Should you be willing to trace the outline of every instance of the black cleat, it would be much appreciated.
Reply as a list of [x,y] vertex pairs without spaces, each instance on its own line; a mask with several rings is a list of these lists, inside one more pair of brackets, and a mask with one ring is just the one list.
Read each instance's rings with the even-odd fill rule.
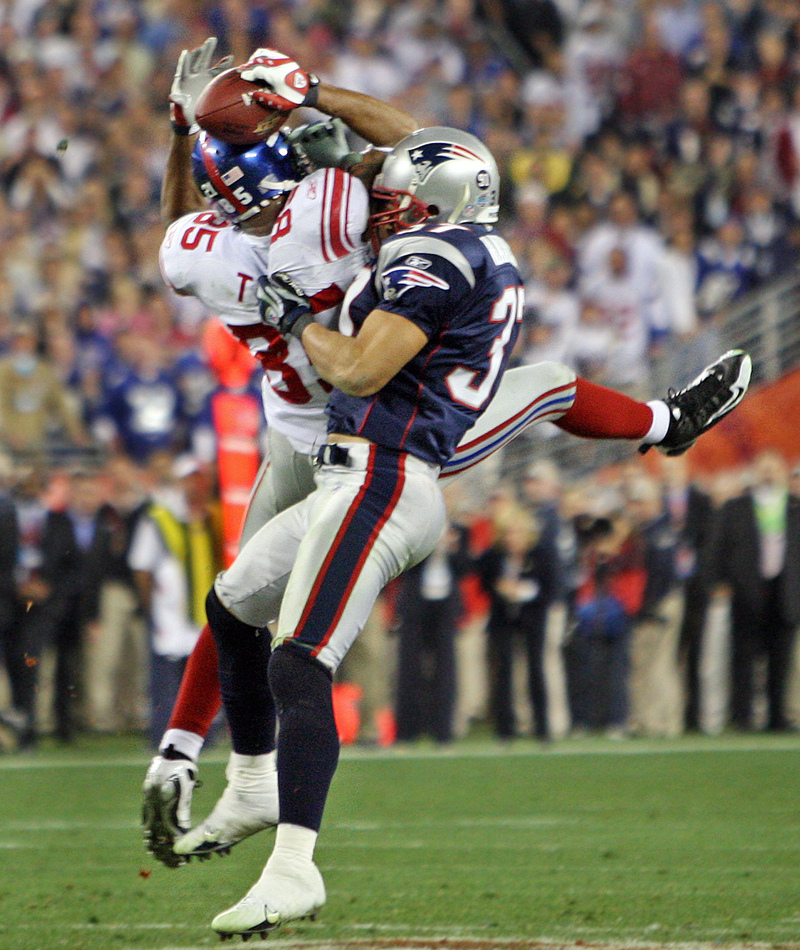
[[173,846],[176,839],[186,833],[190,827],[190,808],[193,789],[199,786],[196,764],[185,758],[173,758],[160,754],[151,761],[143,785],[142,827],[146,848],[155,858],[168,867],[175,868],[187,863],[188,857],[174,853]]
[[[752,365],[749,355],[736,348],[726,353],[708,367],[690,384],[677,392],[670,390],[664,400],[670,411],[670,423],[666,436],[656,446],[661,452],[669,456],[680,455],[689,449],[701,434],[707,431],[734,409],[744,397],[750,381]],[[644,454],[652,445],[641,445],[639,451]]]

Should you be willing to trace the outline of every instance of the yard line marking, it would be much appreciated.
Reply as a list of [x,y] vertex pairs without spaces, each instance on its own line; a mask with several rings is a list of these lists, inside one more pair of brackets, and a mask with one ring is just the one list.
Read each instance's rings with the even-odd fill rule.
[[[744,738],[733,737],[729,740],[712,738],[684,744],[682,740],[648,740],[632,739],[628,742],[603,745],[585,745],[581,742],[566,740],[561,744],[540,748],[532,742],[509,748],[495,743],[475,746],[444,748],[396,749],[392,748],[370,749],[342,747],[340,759],[344,761],[361,761],[474,760],[504,758],[527,758],[536,759],[556,757],[597,756],[689,755],[713,753],[800,752],[800,736]],[[149,754],[102,758],[49,759],[46,754],[42,759],[9,756],[0,759],[0,771],[14,771],[119,767],[130,768],[146,768],[150,761]],[[220,750],[202,754],[201,761],[205,764],[227,764],[229,752]],[[673,741],[674,745],[664,744]]]
[[131,819],[99,822],[77,819],[41,819],[33,821],[25,820],[0,820],[0,829],[4,831],[27,831],[31,830],[52,832],[65,831],[70,831],[78,829],[89,829],[117,831],[121,830],[128,831],[142,827],[139,823]]
[[[415,936],[380,937],[371,939],[357,937],[349,939],[303,939],[270,937],[269,944],[273,950],[719,950],[719,943],[715,941],[702,941],[660,942],[638,938],[605,940],[600,935],[602,928],[582,928],[585,932],[595,934],[591,941],[545,936],[540,938],[518,937],[488,939],[469,933],[442,929],[396,925],[394,931],[406,930],[416,932]],[[773,944],[764,942],[739,941],[725,944],[725,950],[772,950]],[[165,945],[158,950],[207,950],[208,941],[201,944]],[[393,929],[387,927],[378,927],[370,923],[348,925],[351,930]],[[782,943],[782,950],[798,950],[800,943]],[[145,925],[129,925],[126,929],[145,929]],[[119,950],[140,950],[139,946],[131,945]],[[170,928],[178,925],[166,924],[150,928]],[[738,932],[732,929],[724,929],[719,934]]]

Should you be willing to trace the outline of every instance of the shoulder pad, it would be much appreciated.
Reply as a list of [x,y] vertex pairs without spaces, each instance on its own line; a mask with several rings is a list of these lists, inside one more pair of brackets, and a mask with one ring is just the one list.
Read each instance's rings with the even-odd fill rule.
[[384,243],[379,252],[375,276],[379,279],[384,270],[401,257],[405,257],[409,255],[418,256],[424,260],[428,255],[443,258],[457,268],[472,289],[475,285],[476,280],[474,271],[465,254],[452,243],[441,236],[427,232],[404,232]]

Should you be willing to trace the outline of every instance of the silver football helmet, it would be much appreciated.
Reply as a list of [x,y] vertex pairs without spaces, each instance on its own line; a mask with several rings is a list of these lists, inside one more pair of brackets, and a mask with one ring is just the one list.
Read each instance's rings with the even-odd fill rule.
[[489,224],[497,221],[499,209],[499,174],[495,160],[487,148],[474,136],[458,129],[446,127],[432,127],[416,131],[400,141],[388,155],[372,189],[373,204],[376,209],[371,218],[374,233],[379,226],[384,234],[406,228],[422,222],[472,223]]

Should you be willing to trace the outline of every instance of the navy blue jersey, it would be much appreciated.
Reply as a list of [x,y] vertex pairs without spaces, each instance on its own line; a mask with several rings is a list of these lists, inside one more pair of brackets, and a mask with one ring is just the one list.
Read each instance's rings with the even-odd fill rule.
[[380,391],[369,397],[354,397],[335,390],[328,403],[328,432],[361,436],[385,447],[404,451],[434,464],[443,465],[494,395],[516,340],[523,307],[523,294],[520,276],[511,250],[502,238],[483,225],[424,225],[398,234],[384,242],[374,267],[355,280],[343,303],[339,329],[345,335],[355,335],[370,312],[379,309],[403,316],[421,328],[429,342]]

